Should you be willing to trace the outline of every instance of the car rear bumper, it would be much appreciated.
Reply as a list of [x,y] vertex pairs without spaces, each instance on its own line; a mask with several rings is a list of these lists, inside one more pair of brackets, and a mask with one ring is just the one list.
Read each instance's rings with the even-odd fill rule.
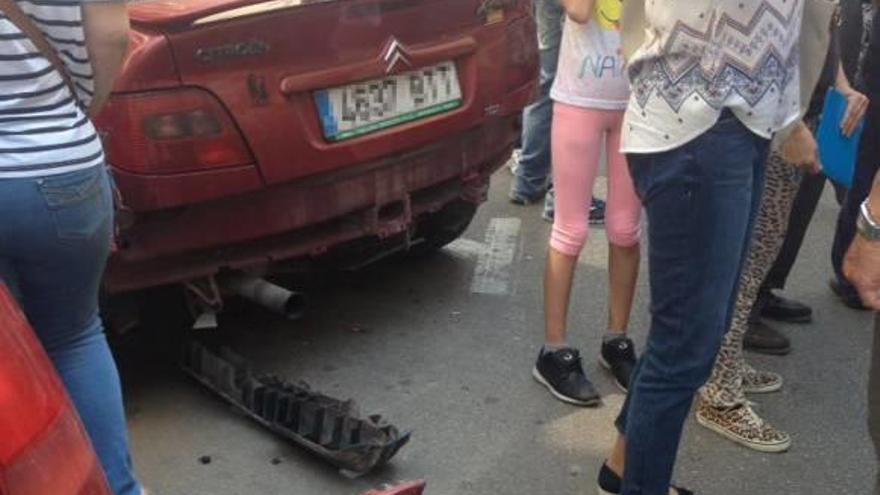
[[480,126],[419,149],[391,158],[364,164],[234,197],[141,216],[119,239],[120,248],[111,259],[105,283],[107,291],[115,293],[192,280],[213,275],[224,269],[251,269],[265,267],[284,260],[321,255],[346,242],[369,237],[384,239],[411,231],[420,216],[437,211],[451,202],[462,199],[477,204],[485,201],[491,174],[506,162],[519,135],[519,115],[511,115],[492,119]]

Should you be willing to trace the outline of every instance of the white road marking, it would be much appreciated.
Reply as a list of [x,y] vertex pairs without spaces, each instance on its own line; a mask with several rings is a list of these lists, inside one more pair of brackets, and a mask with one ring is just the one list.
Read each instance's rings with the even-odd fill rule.
[[488,250],[488,246],[484,243],[464,238],[460,238],[447,245],[444,249],[454,255],[464,258],[476,258]]
[[515,259],[521,227],[521,220],[517,218],[494,218],[490,222],[486,232],[486,248],[479,254],[471,286],[471,292],[475,294],[500,295],[509,295],[512,291],[512,283],[511,268]]

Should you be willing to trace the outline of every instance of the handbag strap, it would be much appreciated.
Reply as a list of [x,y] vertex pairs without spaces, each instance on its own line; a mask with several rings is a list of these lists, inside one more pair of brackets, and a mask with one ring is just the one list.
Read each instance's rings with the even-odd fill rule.
[[73,97],[78,101],[77,93],[75,84],[65,64],[60,57],[56,49],[52,46],[44,33],[20,7],[15,0],[0,0],[0,9],[15,26],[26,35],[41,53],[51,64],[62,78],[70,91]]

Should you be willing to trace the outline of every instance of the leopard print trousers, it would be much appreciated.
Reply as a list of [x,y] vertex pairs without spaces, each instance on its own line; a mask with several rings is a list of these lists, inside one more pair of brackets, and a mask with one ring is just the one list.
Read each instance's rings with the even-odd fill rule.
[[[753,308],[757,300],[760,289],[783,245],[793,204],[802,179],[802,173],[798,168],[784,160],[777,146],[773,146],[766,165],[765,186],[758,215],[755,222],[749,253],[743,267],[731,325],[725,337],[709,381],[701,390],[702,400],[717,408],[728,408],[747,403],[743,387],[743,377],[748,367],[743,354],[743,342]],[[814,132],[817,122],[811,121],[806,123]]]

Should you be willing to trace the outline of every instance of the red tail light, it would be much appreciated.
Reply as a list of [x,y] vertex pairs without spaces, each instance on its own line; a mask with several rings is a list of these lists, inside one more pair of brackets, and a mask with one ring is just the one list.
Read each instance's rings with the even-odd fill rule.
[[98,120],[98,125],[108,137],[106,144],[109,161],[116,167],[130,172],[151,175],[172,174],[247,165],[253,162],[253,157],[240,132],[223,106],[207,91],[188,88],[177,90],[115,95]]
[[50,362],[5,288],[0,283],[0,347],[3,351],[3,358],[0,362],[0,495],[110,495],[103,473],[84,431]]

